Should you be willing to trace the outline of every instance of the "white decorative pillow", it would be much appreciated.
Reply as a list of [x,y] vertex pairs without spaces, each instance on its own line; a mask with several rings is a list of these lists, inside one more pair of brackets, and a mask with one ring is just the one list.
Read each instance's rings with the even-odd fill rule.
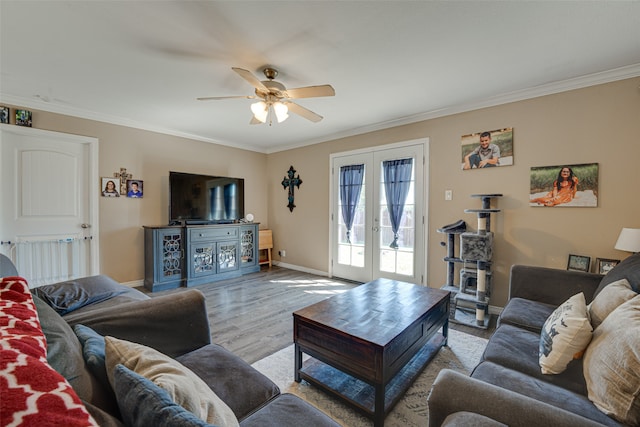
[[640,294],[622,304],[610,314],[594,332],[592,341],[585,353],[584,364],[584,372],[589,398],[601,411],[626,425],[640,425]]
[[633,298],[638,294],[632,290],[630,283],[626,279],[622,279],[605,286],[588,307],[591,323],[594,329],[598,327],[610,313],[614,311],[619,306],[625,302]]
[[586,301],[582,292],[571,297],[554,311],[547,319],[542,329],[539,350],[539,363],[543,374],[558,374],[564,371],[571,360],[581,357],[584,350],[590,342],[592,335],[592,327],[588,317]]
[[107,375],[113,388],[114,385],[114,373],[116,365],[121,364],[139,375],[148,379],[161,388],[168,392],[173,401],[207,423],[219,426],[238,426],[238,422],[233,412],[211,389],[203,380],[190,370],[175,360],[151,348],[138,344],[106,336],[105,341]]

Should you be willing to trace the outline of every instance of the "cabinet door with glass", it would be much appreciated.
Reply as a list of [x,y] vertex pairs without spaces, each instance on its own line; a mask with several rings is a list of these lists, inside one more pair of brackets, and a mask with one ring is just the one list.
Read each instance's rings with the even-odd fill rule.
[[203,242],[201,243],[194,243],[190,244],[188,260],[189,262],[189,278],[199,278],[216,274],[216,242]]
[[239,259],[239,244],[237,240],[232,241],[218,242],[217,241],[216,248],[217,269],[216,274],[221,274],[238,271],[240,266]]
[[174,228],[167,228],[145,227],[145,273],[144,286],[151,291],[155,291],[175,288],[181,286],[184,272],[183,260],[184,248],[184,241],[182,229],[178,227]]
[[259,271],[258,256],[259,240],[258,223],[254,224],[241,225],[240,236],[240,267],[243,271],[243,273],[254,271]]

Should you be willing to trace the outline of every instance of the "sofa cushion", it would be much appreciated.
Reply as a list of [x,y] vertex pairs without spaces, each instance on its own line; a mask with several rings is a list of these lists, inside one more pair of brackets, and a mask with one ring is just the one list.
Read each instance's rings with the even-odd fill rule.
[[203,421],[173,401],[168,392],[142,376],[137,374],[119,363],[114,370],[114,386],[125,424],[130,427],[145,427],[149,426],[160,427],[202,427],[213,426]]
[[298,397],[291,394],[286,393],[280,395],[275,399],[242,421],[241,427],[272,427],[293,426],[316,427],[339,427],[341,426],[322,412]]
[[599,409],[623,423],[631,425],[640,425],[640,294],[621,305],[610,314],[596,330],[592,341],[585,354],[585,375],[588,391],[588,396]]
[[219,345],[210,344],[175,359],[191,370],[207,384],[233,411],[237,418],[241,420],[255,410],[280,394],[278,386],[261,373],[252,367],[239,357]]
[[586,301],[583,293],[578,293],[570,298],[550,315],[543,327],[541,332],[539,350],[539,363],[543,374],[558,374],[564,371],[571,360],[581,358],[584,351],[592,337],[592,327],[588,317]]
[[107,375],[112,385],[114,384],[114,370],[117,364],[121,364],[148,379],[168,392],[172,400],[197,416],[204,421],[221,426],[238,426],[237,419],[231,410],[197,375],[175,360],[149,347],[108,336],[105,339]]
[[632,289],[637,293],[640,293],[640,253],[632,255],[625,259],[617,265],[604,276],[594,294],[594,298],[608,285],[621,279],[627,279],[630,284]]
[[505,324],[509,324],[535,332],[539,333],[545,322],[557,306],[542,303],[526,299],[516,297],[511,299],[501,313],[498,320],[498,325]]
[[46,358],[47,346],[45,336],[41,328],[37,310],[25,279],[18,277],[5,277],[0,279],[0,349],[0,394],[2,401],[0,408],[0,419],[3,425],[53,425],[76,426],[98,426],[92,418],[71,386],[60,373],[56,372],[48,363]]
[[606,286],[596,297],[588,307],[591,323],[594,329],[598,327],[607,316],[623,303],[638,295],[635,291],[633,291],[627,279],[621,279]]
[[489,341],[481,359],[490,361],[502,366],[524,373],[532,377],[557,385],[586,396],[587,391],[582,369],[582,360],[574,360],[569,363],[566,370],[562,373],[557,375],[548,375],[542,374],[539,364],[539,350],[540,334],[504,324],[498,327]]
[[35,288],[33,292],[61,315],[64,315],[87,305],[103,301],[126,292],[127,288],[109,277],[104,275],[99,275],[42,286]]
[[593,405],[586,395],[579,394],[550,383],[504,367],[491,362],[481,362],[474,370],[471,377],[529,397],[548,404],[580,415],[606,425],[617,426],[617,422],[600,411]]
[[492,419],[479,414],[465,411],[459,411],[447,416],[441,426],[442,427],[466,427],[470,426],[479,427],[507,427],[507,425],[496,421]]

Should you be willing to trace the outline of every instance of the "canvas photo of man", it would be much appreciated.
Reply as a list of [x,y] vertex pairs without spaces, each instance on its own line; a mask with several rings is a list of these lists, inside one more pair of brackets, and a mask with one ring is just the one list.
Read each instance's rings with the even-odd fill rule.
[[511,128],[497,130],[480,132],[462,136],[461,142],[462,148],[462,169],[465,170],[489,168],[513,164],[513,129]]

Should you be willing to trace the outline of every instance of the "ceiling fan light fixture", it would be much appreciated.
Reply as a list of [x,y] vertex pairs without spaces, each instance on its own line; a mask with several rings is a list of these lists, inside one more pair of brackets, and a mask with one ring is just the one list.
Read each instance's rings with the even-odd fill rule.
[[251,110],[254,115],[255,118],[262,123],[265,123],[267,119],[268,113],[268,104],[263,101],[262,101],[251,104]]
[[284,121],[289,117],[288,112],[288,108],[285,103],[279,102],[274,102],[273,107],[278,123],[280,123]]

